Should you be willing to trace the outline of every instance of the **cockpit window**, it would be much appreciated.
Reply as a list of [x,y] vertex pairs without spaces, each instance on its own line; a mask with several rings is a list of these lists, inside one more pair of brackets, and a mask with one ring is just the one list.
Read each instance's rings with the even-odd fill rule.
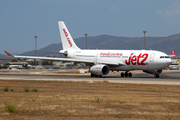
[[164,58],[164,56],[160,56],[160,58]]
[[160,58],[171,58],[168,56],[160,56]]

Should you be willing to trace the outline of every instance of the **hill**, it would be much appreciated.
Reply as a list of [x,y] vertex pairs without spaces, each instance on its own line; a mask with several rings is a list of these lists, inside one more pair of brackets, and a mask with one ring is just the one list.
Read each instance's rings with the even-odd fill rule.
[[[133,50],[137,50],[144,49],[144,37],[119,37],[107,35],[99,35],[101,36],[88,37],[87,40],[88,41],[87,43],[88,49],[109,49],[129,50],[127,49]],[[176,56],[176,57],[180,57],[180,49],[179,51],[180,45],[180,34],[177,34],[169,36],[165,37],[146,37],[146,49],[158,50],[164,52],[168,54],[170,54],[172,50],[175,50]],[[56,44],[52,44],[47,46],[41,49],[43,50],[58,51],[62,49],[62,44],[60,43]],[[74,39],[75,42],[81,49],[85,49],[86,44],[85,41],[85,37],[81,37],[81,38]],[[52,53],[50,53],[38,51],[38,56],[59,56],[59,55]],[[19,55],[35,55],[34,49],[33,51],[26,52]]]
[[7,55],[0,54],[0,57],[5,57]]

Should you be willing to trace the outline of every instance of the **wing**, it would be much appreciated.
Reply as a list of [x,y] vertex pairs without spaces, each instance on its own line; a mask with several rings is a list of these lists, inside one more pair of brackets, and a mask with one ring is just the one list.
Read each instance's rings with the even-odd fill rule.
[[74,62],[81,63],[96,64],[100,64],[115,65],[122,65],[120,66],[124,65],[122,66],[126,65],[124,63],[119,61],[120,62],[116,62],[102,61],[96,61],[85,59],[81,59],[67,58],[62,58],[48,57],[44,57],[30,56],[15,56],[17,55],[13,56],[9,53],[6,51],[5,53],[9,56],[11,56],[17,58],[22,58],[37,59],[48,60],[59,61]]
[[83,60],[79,59],[67,58],[63,58],[49,57],[43,57],[29,56],[16,56],[16,55],[13,57],[18,58],[25,58],[38,59],[48,60],[59,61],[63,61],[76,62],[82,62],[89,63],[93,63],[93,61],[91,60]]

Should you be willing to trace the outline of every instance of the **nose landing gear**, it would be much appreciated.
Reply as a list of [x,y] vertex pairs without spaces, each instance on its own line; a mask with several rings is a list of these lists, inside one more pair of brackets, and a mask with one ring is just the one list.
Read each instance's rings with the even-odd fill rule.
[[159,74],[154,74],[154,78],[159,78]]
[[132,73],[130,71],[129,74],[127,70],[124,74],[122,71],[121,76],[121,77],[125,77],[123,76],[128,77],[132,77]]

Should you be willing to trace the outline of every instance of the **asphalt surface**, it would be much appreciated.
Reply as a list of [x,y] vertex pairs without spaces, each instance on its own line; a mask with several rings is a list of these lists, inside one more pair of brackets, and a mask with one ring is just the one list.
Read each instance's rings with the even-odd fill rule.
[[91,79],[90,74],[49,74],[33,73],[29,74],[31,73],[12,73],[0,73],[0,80],[35,80],[54,81],[81,81],[93,83],[94,82],[102,82],[106,81],[116,83],[128,83],[147,84],[165,84],[176,85],[180,85],[180,70],[165,70],[160,74],[160,78],[154,78],[154,76],[149,74],[144,73],[140,71],[132,71],[133,76],[131,78],[127,77],[128,78],[122,77],[124,78],[120,77],[120,72],[118,73],[111,73],[108,75],[101,78],[92,78]]

